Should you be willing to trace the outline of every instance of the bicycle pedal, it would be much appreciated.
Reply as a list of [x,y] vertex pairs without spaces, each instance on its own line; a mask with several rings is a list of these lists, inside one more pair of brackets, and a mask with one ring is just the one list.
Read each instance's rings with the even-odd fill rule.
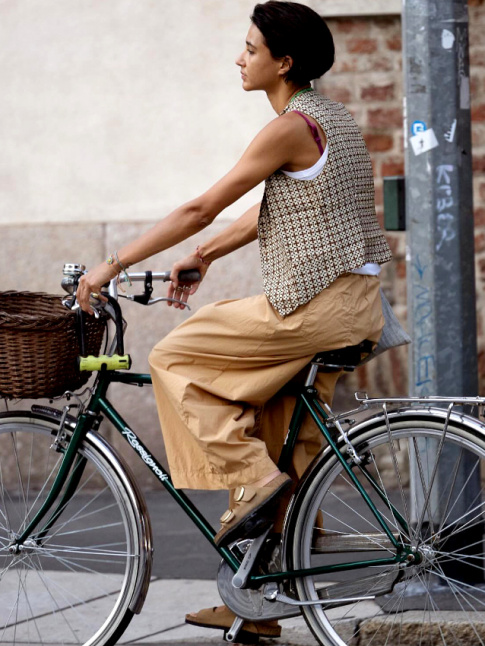
[[239,644],[251,645],[252,644],[259,644],[260,640],[258,635],[242,630],[232,639],[228,639],[229,633],[227,630],[224,634],[224,641],[231,643],[237,642]]
[[264,516],[261,516],[259,511],[253,514],[247,518],[242,527],[242,533],[246,538],[255,539],[272,527],[273,522]]

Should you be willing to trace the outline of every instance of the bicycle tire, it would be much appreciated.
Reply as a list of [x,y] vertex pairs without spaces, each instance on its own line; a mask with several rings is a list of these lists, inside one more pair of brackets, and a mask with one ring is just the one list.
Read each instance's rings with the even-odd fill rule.
[[[54,443],[59,427],[59,420],[53,416],[24,411],[0,413],[0,594],[2,601],[0,608],[0,644],[28,644],[49,643],[91,646],[111,646],[117,642],[140,606],[135,607],[141,571],[146,562],[142,550],[147,541],[143,510],[137,503],[138,493],[132,490],[129,477],[123,477],[124,465],[112,459],[110,450],[102,450],[108,445],[95,434],[88,433],[78,452],[84,466],[81,479],[75,491],[41,542],[27,539],[20,554],[13,554],[8,550],[13,538],[19,535],[46,497],[63,454],[56,450]],[[66,422],[64,443],[68,443],[73,425]]]
[[[359,455],[370,461],[366,468],[385,491],[381,497],[357,468],[353,469],[363,487],[390,526],[395,537],[401,536],[405,542],[416,541],[421,562],[400,566],[368,566],[348,572],[336,572],[299,578],[294,582],[294,591],[300,601],[372,596],[376,599],[323,605],[302,606],[302,612],[310,629],[319,643],[325,646],[400,644],[411,643],[422,646],[485,644],[485,575],[484,522],[485,492],[479,478],[485,466],[485,427],[476,419],[455,413],[450,416],[442,448],[440,444],[447,411],[426,409],[418,411],[409,409],[374,417],[354,427],[349,436]],[[358,560],[386,558],[396,553],[390,539],[386,536],[334,454],[327,448],[313,464],[294,501],[287,525],[287,565],[296,569]],[[417,483],[410,494],[409,471],[412,461]],[[468,466],[465,479],[460,475],[465,462]],[[472,480],[476,489],[468,489]],[[340,449],[346,449],[340,440]]]

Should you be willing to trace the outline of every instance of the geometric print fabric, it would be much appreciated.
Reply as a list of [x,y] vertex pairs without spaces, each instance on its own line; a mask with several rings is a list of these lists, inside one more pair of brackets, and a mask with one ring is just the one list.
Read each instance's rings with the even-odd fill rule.
[[315,119],[321,126],[327,138],[328,157],[322,172],[313,180],[297,180],[277,171],[267,178],[258,223],[258,235],[264,291],[270,302],[280,315],[285,316],[310,300],[343,274],[369,263],[383,264],[391,259],[391,251],[376,219],[372,164],[362,135],[352,116],[341,103],[334,102],[312,90],[293,99],[282,113],[297,110]]

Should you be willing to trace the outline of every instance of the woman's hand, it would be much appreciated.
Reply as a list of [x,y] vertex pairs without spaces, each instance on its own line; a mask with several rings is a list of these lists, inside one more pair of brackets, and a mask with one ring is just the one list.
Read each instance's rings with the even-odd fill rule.
[[101,287],[118,275],[117,268],[104,262],[88,272],[80,278],[78,288],[76,294],[76,298],[82,310],[92,315],[94,312],[91,306],[90,299],[95,299],[107,302],[107,299],[101,295]]
[[[184,309],[190,295],[194,295],[208,270],[209,265],[202,262],[197,253],[193,253],[182,260],[174,263],[171,273],[171,282],[168,291],[168,297],[182,302],[180,303],[168,301],[169,306],[173,305],[174,307]],[[198,270],[201,276],[200,281],[193,283],[186,283],[179,281],[178,276],[180,271],[185,270],[194,270]]]

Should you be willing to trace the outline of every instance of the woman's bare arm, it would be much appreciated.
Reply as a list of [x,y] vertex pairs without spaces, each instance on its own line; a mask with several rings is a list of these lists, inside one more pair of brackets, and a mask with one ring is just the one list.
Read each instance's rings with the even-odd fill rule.
[[[209,264],[213,261],[226,255],[250,243],[257,239],[257,225],[261,203],[258,203],[249,209],[239,218],[221,232],[198,247],[196,251],[173,265],[171,277],[172,281],[167,295],[172,299],[179,284],[178,277],[179,272],[183,270],[198,269],[201,274],[201,280],[184,291],[182,295],[178,294],[178,300],[186,303],[190,295],[194,294],[197,290],[208,269]],[[173,303],[175,307],[184,307],[177,303]]]
[[[289,113],[273,120],[256,136],[233,169],[205,193],[176,209],[144,234],[118,250],[118,257],[125,268],[173,246],[199,232],[210,224],[219,213],[284,165],[293,161],[297,150],[301,147],[301,138],[307,127],[303,120]],[[90,292],[99,292],[101,286],[119,273],[120,267],[103,263],[81,278],[77,296],[82,308],[91,313],[89,298]],[[230,245],[243,246],[237,241],[239,235],[243,241],[247,235],[255,235],[257,219],[250,208],[242,221],[233,228],[229,227],[226,237],[218,239],[219,251],[222,241],[229,249]],[[203,246],[209,260],[217,251],[214,247],[210,249]]]

